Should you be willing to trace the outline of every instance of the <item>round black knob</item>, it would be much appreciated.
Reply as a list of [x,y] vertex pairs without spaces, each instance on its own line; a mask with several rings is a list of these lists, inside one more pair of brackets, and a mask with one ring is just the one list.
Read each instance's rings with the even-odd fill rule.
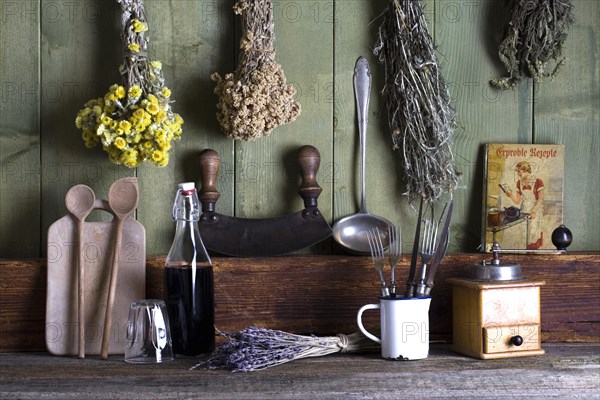
[[555,229],[552,234],[551,238],[552,242],[558,250],[565,250],[572,243],[573,237],[572,233],[565,225],[561,225]]
[[516,346],[520,346],[522,345],[524,341],[522,337],[523,336],[518,335],[511,338],[511,343]]

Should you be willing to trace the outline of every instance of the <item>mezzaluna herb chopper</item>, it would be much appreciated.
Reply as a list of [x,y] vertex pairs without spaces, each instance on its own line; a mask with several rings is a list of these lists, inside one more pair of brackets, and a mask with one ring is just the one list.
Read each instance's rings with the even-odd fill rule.
[[216,212],[216,203],[220,195],[216,187],[217,177],[220,164],[220,155],[210,148],[201,152],[200,157],[202,171],[201,188],[198,195],[203,209],[198,226],[205,245],[208,250],[221,254],[239,257],[257,257],[281,255],[316,244],[332,235],[332,230],[319,209],[317,200],[322,190],[318,184],[316,178],[320,163],[320,153],[314,146],[304,145],[298,151],[298,159],[302,180],[298,193],[305,203],[302,210],[279,216],[268,218],[243,218],[224,215]]

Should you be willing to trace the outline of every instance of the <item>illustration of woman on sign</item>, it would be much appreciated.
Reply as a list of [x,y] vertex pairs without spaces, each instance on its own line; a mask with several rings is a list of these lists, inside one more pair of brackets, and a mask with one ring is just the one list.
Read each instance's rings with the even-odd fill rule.
[[543,243],[542,218],[545,189],[543,181],[532,174],[532,167],[527,161],[521,161],[515,166],[515,170],[519,178],[516,184],[516,191],[505,190],[505,193],[515,204],[520,205],[521,213],[529,214],[529,225],[527,250],[536,250],[542,247]]

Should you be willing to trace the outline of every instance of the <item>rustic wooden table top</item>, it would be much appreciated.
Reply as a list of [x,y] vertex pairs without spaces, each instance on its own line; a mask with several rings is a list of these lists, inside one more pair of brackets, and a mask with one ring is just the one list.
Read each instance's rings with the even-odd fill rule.
[[0,353],[0,398],[5,399],[138,399],[360,399],[445,398],[482,399],[501,399],[518,398],[537,399],[600,398],[600,344],[544,344],[545,356],[483,361],[465,357],[452,353],[447,345],[432,345],[429,359],[412,362],[394,362],[381,359],[376,355],[334,355],[296,361],[267,370],[249,373],[231,373],[227,371],[188,370],[197,360],[179,358],[171,362],[156,365],[132,365],[115,356],[106,361],[90,357],[84,360],[68,357],[56,357],[43,353]]

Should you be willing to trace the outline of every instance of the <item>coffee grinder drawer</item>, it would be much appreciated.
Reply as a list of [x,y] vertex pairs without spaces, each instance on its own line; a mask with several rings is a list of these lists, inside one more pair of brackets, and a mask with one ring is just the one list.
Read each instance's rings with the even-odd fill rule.
[[525,324],[521,325],[497,326],[489,326],[483,327],[483,333],[482,337],[483,343],[483,352],[487,354],[528,352],[531,351],[541,350],[541,341],[539,324]]

